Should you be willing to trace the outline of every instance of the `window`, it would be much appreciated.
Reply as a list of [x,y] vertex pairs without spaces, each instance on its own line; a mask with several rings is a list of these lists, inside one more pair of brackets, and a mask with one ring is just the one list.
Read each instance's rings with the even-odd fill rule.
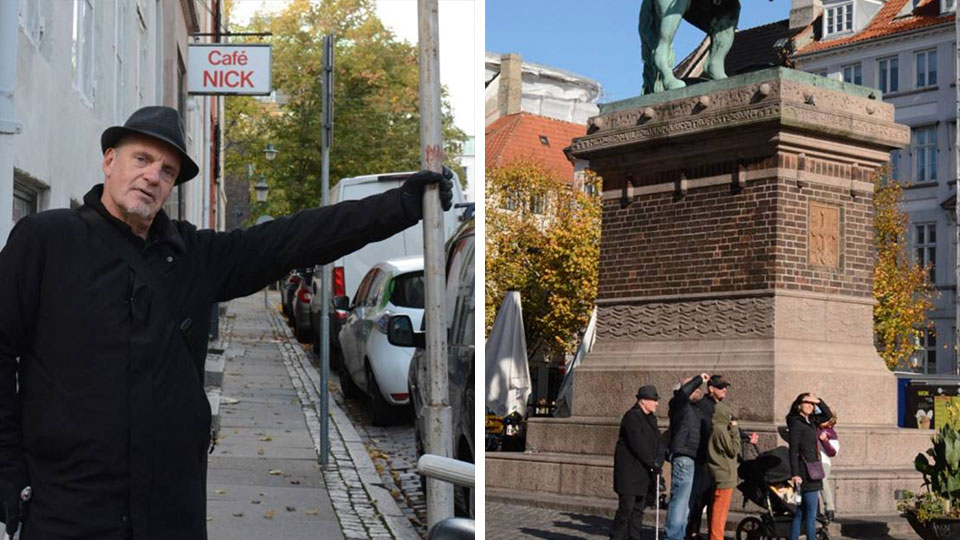
[[397,276],[388,284],[390,304],[400,307],[416,308],[423,309],[425,304],[424,279],[424,273],[420,271]]
[[935,276],[936,244],[936,223],[915,224],[915,239],[916,261],[918,265],[923,266],[929,265],[929,275],[931,283],[936,283]]
[[937,85],[937,59],[936,50],[929,50],[916,53],[916,87],[919,88]]
[[539,215],[544,213],[545,207],[545,196],[542,194],[535,194],[531,196],[530,201],[529,208],[532,213]]
[[94,50],[94,13],[92,0],[75,0],[73,16],[72,65],[73,78],[75,87],[91,104],[95,97],[93,54]]
[[114,96],[115,106],[115,118],[118,124],[124,122],[124,91],[125,91],[123,66],[124,56],[124,49],[126,42],[125,36],[127,5],[127,0],[115,0],[115,41],[114,45],[115,55],[115,92]]
[[853,2],[825,8],[824,27],[824,35],[829,35],[844,32],[851,31],[853,24]]
[[919,182],[932,181],[937,179],[937,145],[936,126],[913,128],[913,152],[915,164],[915,180]]
[[25,186],[15,181],[13,195],[14,195],[13,204],[13,221],[16,222],[28,215],[36,214],[39,210],[39,199],[38,192]]
[[890,177],[895,180],[900,178],[900,150],[894,150],[889,154],[891,155],[890,164]]
[[933,374],[937,374],[937,355],[936,332],[932,329],[922,330],[920,334],[919,347],[914,356],[914,368],[918,373]]
[[356,307],[362,305],[370,289],[371,284],[381,271],[378,269],[372,269],[363,279],[358,287],[356,294],[352,302],[352,307]]
[[953,12],[957,11],[956,10],[956,0],[941,0],[941,13]]
[[34,45],[39,46],[42,41],[45,29],[45,20],[41,13],[42,3],[36,0],[21,0],[19,16],[19,23],[25,34]]
[[845,82],[859,85],[862,84],[862,75],[861,64],[857,63],[858,64],[847,65],[842,68],[843,80]]
[[883,93],[888,93],[897,92],[899,88],[899,77],[898,58],[893,57],[878,60],[878,88]]

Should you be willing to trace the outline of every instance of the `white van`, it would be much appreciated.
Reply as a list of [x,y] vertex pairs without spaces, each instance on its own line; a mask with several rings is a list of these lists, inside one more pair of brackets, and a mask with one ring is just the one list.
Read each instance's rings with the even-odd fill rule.
[[[423,255],[423,236],[422,223],[418,224],[384,240],[366,246],[333,262],[332,280],[333,284],[332,297],[354,297],[360,282],[369,270],[375,265],[386,260]],[[360,176],[341,179],[329,192],[330,205],[347,200],[357,200],[398,187],[414,172],[404,172]],[[315,351],[319,351],[321,301],[320,286],[320,267],[317,267],[310,309],[313,328]],[[339,357],[340,350],[337,336],[347,315],[346,305],[338,305],[341,309],[330,306],[330,338],[332,352],[331,359],[335,362],[334,357]],[[450,238],[460,226],[463,210],[454,208],[444,213],[444,241]],[[464,198],[459,179],[454,172],[453,185],[453,204],[464,203]]]

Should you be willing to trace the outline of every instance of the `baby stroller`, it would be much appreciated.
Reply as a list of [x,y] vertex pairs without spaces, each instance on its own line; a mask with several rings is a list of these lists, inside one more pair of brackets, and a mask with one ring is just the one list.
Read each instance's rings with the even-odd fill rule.
[[[759,516],[748,516],[739,522],[736,529],[736,540],[773,540],[790,537],[792,524],[796,510],[794,489],[790,482],[790,472],[788,448],[779,447],[773,450],[760,454],[757,458],[742,462],[737,472],[743,480],[737,487],[744,497],[744,507],[748,499],[766,511]],[[816,540],[830,540],[827,528],[828,521],[818,513],[817,519]]]

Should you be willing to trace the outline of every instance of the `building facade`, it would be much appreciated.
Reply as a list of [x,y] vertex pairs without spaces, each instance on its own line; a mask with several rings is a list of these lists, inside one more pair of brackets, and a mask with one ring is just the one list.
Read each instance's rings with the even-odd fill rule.
[[795,0],[789,25],[796,34],[792,59],[796,69],[847,82],[874,88],[881,99],[895,105],[895,122],[911,127],[911,142],[908,147],[891,153],[891,173],[904,184],[904,209],[909,218],[908,240],[911,252],[919,264],[930,265],[930,278],[938,293],[933,311],[929,315],[935,327],[925,334],[909,370],[931,375],[959,375],[960,371],[957,361],[957,226],[955,209],[957,188],[957,41],[955,27],[956,0],[823,0]]
[[14,70],[13,101],[15,109],[12,120],[19,126],[18,133],[2,135],[12,138],[13,170],[0,170],[0,195],[12,187],[12,211],[8,219],[2,215],[9,210],[0,209],[0,242],[4,242],[13,224],[21,217],[47,209],[79,206],[90,187],[102,181],[100,135],[110,125],[121,125],[132,112],[145,105],[166,105],[179,110],[185,126],[187,150],[202,170],[196,179],[175,189],[165,209],[172,218],[188,220],[201,228],[215,227],[222,218],[216,208],[219,201],[214,142],[216,135],[219,105],[216,98],[186,95],[186,69],[189,42],[201,39],[190,34],[212,32],[220,1],[180,0],[18,0],[19,11],[15,21],[0,21],[0,33],[15,27],[17,35],[15,67],[0,59],[0,70]]

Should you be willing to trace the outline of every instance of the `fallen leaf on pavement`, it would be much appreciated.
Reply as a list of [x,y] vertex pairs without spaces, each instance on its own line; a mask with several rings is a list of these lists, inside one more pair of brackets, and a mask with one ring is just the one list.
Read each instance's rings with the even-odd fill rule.
[[226,490],[220,489],[216,489],[215,492],[216,494],[221,495],[226,493]]
[[266,512],[263,517],[267,519],[272,519],[274,516],[274,511],[271,509]]
[[297,509],[293,506],[286,506],[285,509],[289,512],[295,512],[296,510]]
[[269,473],[271,475],[281,475],[284,473],[280,470],[274,469],[272,470],[270,470]]
[[293,479],[295,480],[290,480],[290,483],[293,485],[299,485],[301,481]]
[[251,504],[261,504],[261,501],[259,500],[253,500],[252,499]]
[[257,451],[257,454],[260,455],[264,455],[264,451],[263,448],[259,448]]
[[305,512],[308,515],[317,515],[318,513],[318,509],[311,509]]
[[234,517],[243,517],[244,515],[243,511],[238,513],[234,513],[233,516]]
[[259,439],[261,441],[271,441],[273,440],[272,437],[268,436],[264,436]]

